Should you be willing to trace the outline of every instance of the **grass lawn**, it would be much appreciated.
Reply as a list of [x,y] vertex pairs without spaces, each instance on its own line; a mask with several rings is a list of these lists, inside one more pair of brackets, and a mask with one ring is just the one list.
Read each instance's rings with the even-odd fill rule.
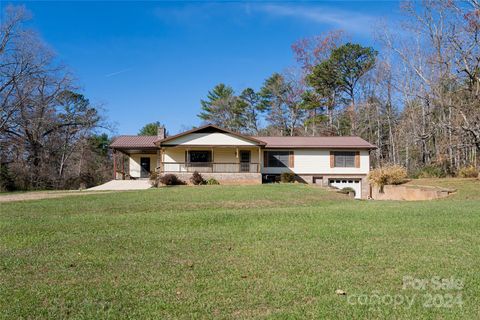
[[[378,318],[471,319],[480,317],[480,181],[451,179],[413,182],[420,184],[435,184],[459,189],[458,193],[447,199],[427,202],[397,202],[357,201],[312,186],[290,185],[174,187],[149,190],[5,203],[0,203],[0,318],[148,318],[171,319],[213,318],[338,319]],[[430,280],[434,276],[463,281],[463,288],[435,290],[431,281],[426,289],[401,289],[404,276]],[[345,290],[346,295],[334,294],[337,289]]]

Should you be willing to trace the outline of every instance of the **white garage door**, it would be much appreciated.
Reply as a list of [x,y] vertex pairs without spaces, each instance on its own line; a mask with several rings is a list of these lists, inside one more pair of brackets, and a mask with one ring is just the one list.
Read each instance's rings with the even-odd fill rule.
[[336,188],[341,189],[348,187],[352,188],[355,192],[355,198],[357,199],[361,199],[361,183],[360,179],[330,179],[329,181],[329,185]]

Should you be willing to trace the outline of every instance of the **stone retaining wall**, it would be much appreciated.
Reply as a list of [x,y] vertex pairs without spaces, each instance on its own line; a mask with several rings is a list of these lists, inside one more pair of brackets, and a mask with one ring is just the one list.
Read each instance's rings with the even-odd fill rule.
[[372,198],[376,200],[404,200],[408,201],[429,200],[439,199],[444,198],[448,196],[456,190],[438,188],[434,187],[424,187],[401,185],[385,185],[383,188],[383,192],[380,192],[380,188],[377,186],[372,187]]

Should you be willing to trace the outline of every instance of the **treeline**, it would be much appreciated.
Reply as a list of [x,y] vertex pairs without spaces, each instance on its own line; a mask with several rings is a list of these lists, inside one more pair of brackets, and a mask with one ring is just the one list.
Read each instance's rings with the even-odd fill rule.
[[[311,38],[300,40],[291,45],[297,64],[282,72],[271,75],[258,90],[248,88],[236,93],[229,85],[219,84],[201,102],[200,119],[244,133],[260,135],[359,135],[379,147],[372,154],[373,165],[396,164],[405,166],[410,173],[438,176],[456,174],[462,167],[476,166],[480,147],[480,5],[477,0],[462,1],[439,1],[403,2],[403,19],[392,33],[384,26],[377,26],[375,37],[379,45],[377,50],[348,41],[348,36],[340,30]],[[110,179],[112,162],[108,150],[109,136],[96,134],[96,129],[104,125],[99,109],[81,94],[72,76],[34,32],[23,26],[29,17],[23,7],[5,7],[0,24],[0,190],[73,188],[87,187]]]
[[259,90],[248,88],[236,94],[229,85],[220,84],[211,90],[201,104],[200,119],[244,133],[266,135],[359,135],[379,147],[372,155],[373,165],[397,164],[405,166],[412,175],[436,176],[455,175],[461,167],[476,166],[480,147],[480,6],[477,0],[463,2],[443,1],[403,2],[403,18],[392,33],[386,26],[378,26],[375,37],[380,47],[379,51],[347,41],[347,35],[338,30],[316,37],[295,42],[292,46],[297,65],[281,73],[275,73],[267,79]]
[[106,134],[96,135],[94,130],[101,125],[102,120],[98,109],[90,104],[88,99],[78,92],[75,82],[65,67],[57,63],[53,54],[34,32],[23,27],[29,16],[23,7],[9,6],[2,13],[0,29],[0,190],[55,189],[67,189],[91,186],[104,181],[111,172],[109,168],[111,164],[108,153],[109,138]]

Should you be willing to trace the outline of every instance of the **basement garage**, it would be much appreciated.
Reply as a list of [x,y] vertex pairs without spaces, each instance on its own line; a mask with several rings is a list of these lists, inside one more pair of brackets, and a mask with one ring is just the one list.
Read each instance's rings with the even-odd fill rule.
[[355,199],[361,199],[361,180],[359,179],[355,179],[349,178],[351,179],[343,178],[337,178],[333,179],[329,179],[329,186],[340,189],[347,188],[347,187],[352,188],[355,192]]

